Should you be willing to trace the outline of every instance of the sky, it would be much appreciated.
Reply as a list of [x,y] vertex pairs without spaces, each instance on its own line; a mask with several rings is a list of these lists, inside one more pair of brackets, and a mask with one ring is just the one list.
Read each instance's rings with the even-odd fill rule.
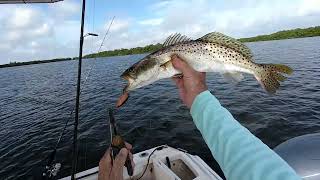
[[[113,16],[115,16],[115,20],[105,41],[102,50],[109,50],[123,48],[129,48],[163,42],[168,35],[178,32],[193,38],[198,38],[210,32],[217,31],[236,38],[247,37],[275,32],[281,30],[296,28],[302,28],[320,25],[320,0],[231,0],[227,1],[221,0],[99,0],[87,0],[85,32],[99,33],[99,37],[86,37],[84,43],[84,54],[92,53],[97,51]],[[81,0],[66,0],[52,4],[31,4],[9,5],[0,5],[0,65],[15,61],[21,62],[25,61],[66,57],[74,57],[78,55],[80,30]]]

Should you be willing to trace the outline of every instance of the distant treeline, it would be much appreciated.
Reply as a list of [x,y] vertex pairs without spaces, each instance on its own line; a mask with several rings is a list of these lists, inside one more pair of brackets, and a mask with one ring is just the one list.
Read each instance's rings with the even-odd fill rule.
[[[242,38],[238,39],[242,42],[267,41],[272,40],[288,39],[308,37],[319,36],[320,36],[320,26],[315,26],[317,27],[313,27],[302,29],[299,28],[297,29],[280,31],[269,35],[261,35],[253,37],[247,38]],[[155,45],[148,45],[144,47],[139,47],[128,49],[118,49],[109,51],[105,51],[98,53],[86,55],[85,58],[101,57],[116,56],[147,53],[158,50],[163,46],[159,43]]]
[[44,60],[29,61],[27,62],[11,62],[8,64],[6,64],[0,65],[0,68],[10,67],[17,66],[29,65],[33,64],[37,64],[46,63],[54,62],[65,61],[72,60],[75,58],[56,58],[58,59]]
[[[250,42],[261,41],[278,40],[285,39],[300,38],[307,37],[320,36],[320,26],[315,26],[317,27],[313,27],[301,29],[301,28],[289,30],[279,31],[278,32],[267,35],[261,35],[253,37],[245,38],[238,39],[242,42]],[[142,47],[138,47],[127,49],[118,49],[107,51],[103,51],[99,53],[89,54],[84,56],[84,58],[106,57],[111,56],[117,56],[137,54],[149,53],[157,50],[161,48],[162,44],[159,43],[154,45],[153,44]],[[24,62],[12,62],[8,64],[0,65],[0,68],[7,67],[26,65],[44,63],[72,60],[78,58],[57,58],[59,59],[43,60]]]
[[267,35],[261,35],[253,37],[247,38],[240,38],[239,40],[242,42],[246,42],[265,41],[276,40],[287,39],[298,38],[309,37],[320,36],[320,26],[315,26],[317,27],[312,27],[303,29],[299,28],[291,30],[278,31],[278,32]]
[[154,45],[153,44],[142,47],[138,47],[127,49],[119,49],[107,51],[103,51],[99,53],[89,54],[90,55],[85,55],[84,58],[90,58],[101,57],[116,56],[129,55],[136,54],[140,54],[152,52],[157,50],[161,48],[162,46],[163,45],[159,43]]

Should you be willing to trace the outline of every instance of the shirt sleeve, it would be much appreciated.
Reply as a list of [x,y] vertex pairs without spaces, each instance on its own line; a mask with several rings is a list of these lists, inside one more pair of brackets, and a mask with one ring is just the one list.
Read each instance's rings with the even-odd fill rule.
[[194,101],[191,108],[191,113],[194,123],[200,131],[213,156],[220,166],[224,173],[225,177],[229,180],[296,180],[301,179],[291,167],[279,156],[259,139],[252,134],[249,130],[236,121],[228,110],[222,107],[218,100],[208,91],[204,91],[197,96]]

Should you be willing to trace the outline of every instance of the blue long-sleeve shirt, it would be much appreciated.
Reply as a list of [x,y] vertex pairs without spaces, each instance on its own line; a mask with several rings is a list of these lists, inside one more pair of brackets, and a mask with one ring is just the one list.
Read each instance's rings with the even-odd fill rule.
[[256,137],[247,129],[235,120],[229,111],[223,107],[221,105],[217,99],[208,91],[204,91],[197,96],[194,101],[191,108],[191,114],[195,124],[201,133],[212,154],[220,166],[228,180],[296,180],[301,179],[289,165],[272,150],[260,140]]

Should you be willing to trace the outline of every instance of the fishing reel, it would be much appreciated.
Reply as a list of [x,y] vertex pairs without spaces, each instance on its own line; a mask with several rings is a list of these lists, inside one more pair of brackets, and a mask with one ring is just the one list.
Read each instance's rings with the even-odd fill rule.
[[56,176],[57,176],[58,173],[61,167],[61,163],[54,163],[50,165],[46,165],[45,170],[42,175],[43,177],[43,179],[52,179]]
[[43,171],[42,175],[42,179],[57,179],[54,177],[56,177],[61,167],[61,163],[56,163],[55,160],[56,150],[57,149],[53,150],[47,158],[47,163]]

